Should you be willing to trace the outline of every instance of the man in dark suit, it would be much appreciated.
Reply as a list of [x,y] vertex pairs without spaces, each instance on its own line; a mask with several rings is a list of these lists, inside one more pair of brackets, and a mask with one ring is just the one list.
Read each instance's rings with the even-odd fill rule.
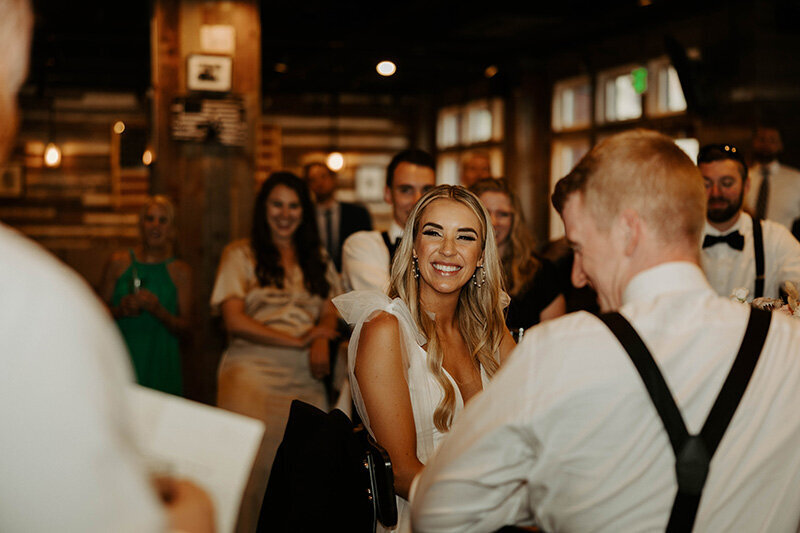
[[348,236],[358,231],[372,231],[372,223],[370,215],[366,208],[356,204],[344,202],[340,202],[335,199],[336,184],[336,175],[324,163],[314,162],[304,166],[304,178],[307,182],[316,199],[316,212],[321,241],[325,246],[334,262],[338,271],[341,271],[341,263],[342,245]]

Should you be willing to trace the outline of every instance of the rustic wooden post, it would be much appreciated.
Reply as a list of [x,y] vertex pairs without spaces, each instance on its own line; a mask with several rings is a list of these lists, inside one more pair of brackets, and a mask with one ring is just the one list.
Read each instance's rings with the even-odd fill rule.
[[[152,187],[154,193],[167,194],[176,202],[179,234],[178,247],[180,256],[194,268],[194,305],[195,327],[184,351],[185,393],[191,398],[210,403],[215,401],[216,367],[224,346],[224,337],[218,319],[211,317],[208,303],[221,251],[228,242],[248,235],[255,187],[254,172],[256,133],[261,112],[261,36],[259,4],[256,0],[236,0],[221,2],[198,0],[156,0],[153,7],[152,28],[152,120],[155,157]],[[243,146],[228,146],[215,142],[196,142],[176,140],[171,133],[172,107],[177,97],[194,96],[201,98],[210,95],[187,90],[187,61],[191,54],[227,55],[233,59],[230,92],[213,96],[237,96],[243,101],[245,126]]]

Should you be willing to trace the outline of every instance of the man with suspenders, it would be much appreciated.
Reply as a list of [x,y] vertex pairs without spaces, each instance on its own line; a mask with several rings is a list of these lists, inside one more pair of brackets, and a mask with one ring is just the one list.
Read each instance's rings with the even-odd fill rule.
[[705,183],[708,202],[707,217],[702,244],[701,263],[712,287],[722,296],[728,297],[737,288],[748,288],[750,298],[765,297],[777,298],[782,285],[786,280],[800,285],[800,244],[784,226],[769,220],[757,221],[743,211],[743,200],[750,186],[747,167],[736,147],[726,144],[704,146],[698,153],[697,161]]
[[414,531],[495,531],[505,525],[538,525],[543,531],[797,531],[800,520],[800,335],[800,325],[787,315],[757,310],[716,295],[699,266],[697,245],[705,220],[705,190],[698,167],[665,135],[637,129],[609,137],[594,147],[556,187],[552,202],[564,220],[567,238],[576,253],[571,280],[578,287],[589,283],[596,289],[603,314],[573,313],[531,328],[483,393],[471,400],[410,490]]
[[435,186],[434,158],[423,150],[409,149],[396,154],[388,166],[384,198],[392,207],[392,221],[388,231],[361,231],[353,234],[345,240],[342,251],[342,274],[347,290],[372,290],[385,291],[388,287],[389,282],[391,261],[409,215],[414,206],[421,196]]

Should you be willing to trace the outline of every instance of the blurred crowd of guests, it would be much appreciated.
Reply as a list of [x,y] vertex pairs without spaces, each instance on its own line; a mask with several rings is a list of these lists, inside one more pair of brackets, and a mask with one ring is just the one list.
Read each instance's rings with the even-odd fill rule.
[[[436,185],[434,158],[421,149],[398,152],[387,167],[385,198],[393,213],[388,229],[376,231],[365,207],[336,200],[336,175],[320,162],[305,166],[303,176],[277,171],[264,181],[255,200],[251,237],[228,244],[221,257],[209,305],[221,316],[229,341],[218,368],[218,407],[263,420],[266,429],[241,506],[237,530],[254,531],[271,467],[295,398],[327,411],[335,397],[324,381],[343,360],[345,378],[327,383],[346,400],[338,400],[391,455],[401,530],[461,530],[470,525],[492,530],[509,523],[586,527],[610,523],[613,530],[659,529],[676,486],[669,441],[620,348],[591,313],[563,314],[580,309],[607,312],[622,308],[661,358],[694,431],[719,389],[754,312],[715,296],[766,299],[776,308],[784,282],[800,282],[800,243],[790,234],[800,226],[800,173],[777,162],[783,145],[776,129],[761,127],[754,137],[755,164],[749,169],[737,146],[705,145],[693,163],[665,136],[644,130],[618,134],[598,144],[557,186],[553,201],[567,228],[567,240],[537,248],[511,184],[490,174],[490,159],[479,154],[464,164],[461,186]],[[139,244],[111,255],[99,290],[105,311],[78,277],[24,237],[1,225],[0,282],[4,371],[0,387],[13,401],[1,402],[0,529],[12,531],[213,531],[213,505],[200,486],[172,478],[153,484],[126,428],[124,391],[132,367],[139,384],[182,395],[181,336],[193,328],[192,271],[176,253],[175,207],[158,195],[142,206]],[[800,390],[800,329],[788,317],[768,315],[759,347],[767,361],[755,369],[754,393],[739,399],[748,405],[731,426],[737,445],[722,444],[699,518],[710,530],[797,529],[800,485],[796,407]],[[0,43],[7,52],[0,78],[0,119],[15,124],[15,97],[25,74],[31,24],[30,7],[22,0],[0,2]],[[706,461],[701,481],[686,489],[678,469],[678,493],[695,499],[694,516],[717,443],[691,467]],[[2,129],[0,159],[5,160],[14,128]]]
[[[385,231],[375,231],[369,211],[362,205],[337,200],[337,175],[321,162],[306,164],[301,177],[289,172],[274,172],[262,185],[255,201],[251,237],[229,244],[223,252],[211,298],[212,313],[221,316],[230,343],[219,364],[217,406],[262,420],[267,428],[243,503],[238,529],[254,531],[271,465],[283,436],[292,400],[299,399],[326,411],[336,405],[358,419],[369,418],[369,385],[356,383],[357,345],[346,354],[351,331],[340,317],[331,300],[352,290],[366,303],[365,291],[399,295],[393,261],[404,240],[421,229],[409,221],[420,200],[436,188],[434,157],[423,150],[408,149],[396,154],[388,166],[384,199],[391,207],[392,218]],[[701,261],[712,286],[723,297],[742,286],[751,296],[777,298],[784,281],[800,281],[800,245],[788,230],[800,226],[800,173],[776,162],[782,147],[778,131],[761,127],[754,136],[755,165],[749,168],[736,146],[711,144],[702,148],[697,161],[707,187],[708,212]],[[140,215],[141,244],[115,253],[109,260],[100,291],[124,337],[139,384],[175,394],[182,394],[180,336],[190,329],[192,311],[191,268],[175,256],[175,208],[167,198],[158,195],[146,203]],[[499,263],[502,327],[518,343],[529,327],[579,309],[598,314],[600,308],[592,284],[575,282],[573,246],[564,237],[537,247],[519,200],[507,179],[491,177],[489,156],[478,152],[464,161],[461,180],[479,205]],[[415,468],[404,478],[402,459],[395,463],[398,494],[406,496]],[[341,300],[339,312],[360,334],[363,323],[353,319],[352,301]],[[396,454],[409,452],[366,423]],[[742,246],[713,246],[718,242],[729,243],[732,229],[743,238]],[[758,221],[762,243],[753,240],[753,221]],[[420,270],[415,256],[405,270]],[[413,356],[405,354],[400,358],[412,367]],[[756,258],[758,246],[767,270]],[[380,300],[371,311],[386,310]],[[382,393],[392,387],[384,382]]]

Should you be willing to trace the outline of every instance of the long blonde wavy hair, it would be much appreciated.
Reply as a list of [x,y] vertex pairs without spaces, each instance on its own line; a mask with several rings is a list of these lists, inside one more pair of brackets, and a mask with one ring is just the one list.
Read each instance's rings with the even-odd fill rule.
[[508,238],[508,243],[501,258],[505,275],[506,285],[511,296],[517,296],[527,288],[540,267],[540,263],[533,254],[535,243],[533,236],[525,223],[524,217],[519,199],[512,191],[507,181],[503,178],[489,178],[480,180],[471,187],[470,191],[479,197],[484,194],[490,192],[502,193],[508,197],[513,207],[512,223]]
[[483,255],[483,269],[485,273],[485,281],[479,289],[471,278],[461,289],[456,310],[456,318],[460,332],[471,354],[473,363],[479,368],[483,367],[488,376],[492,376],[499,367],[496,355],[506,330],[504,319],[502,295],[504,288],[504,279],[493,231],[491,227],[489,214],[476,196],[461,186],[441,185],[427,192],[417,203],[407,221],[401,241],[392,263],[389,296],[401,298],[407,305],[418,329],[427,339],[427,359],[429,369],[445,393],[434,413],[434,425],[441,431],[447,431],[451,425],[455,410],[456,399],[454,386],[447,377],[442,366],[444,350],[435,326],[435,318],[428,314],[421,306],[419,280],[414,276],[413,253],[414,243],[418,233],[421,216],[430,204],[439,199],[448,199],[467,206],[476,216],[479,222],[479,234]]

